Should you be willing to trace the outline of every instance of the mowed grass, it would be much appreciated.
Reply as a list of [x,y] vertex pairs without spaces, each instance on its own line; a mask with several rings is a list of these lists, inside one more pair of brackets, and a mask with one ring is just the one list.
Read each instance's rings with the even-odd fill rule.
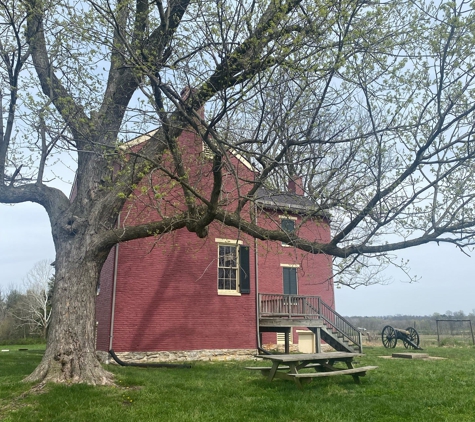
[[452,348],[432,348],[423,350],[433,356],[439,356],[447,359],[426,361],[401,359],[382,359],[395,351],[406,352],[404,348],[388,350],[381,347],[366,347],[364,357],[358,358],[358,365],[378,365],[379,369],[369,372],[357,386],[350,376],[315,379],[301,391],[290,381],[276,380],[269,384],[257,371],[246,371],[245,366],[266,364],[262,362],[194,363],[192,369],[152,369],[109,366],[110,370],[115,373],[118,387],[94,387],[82,385],[47,385],[39,390],[19,381],[32,371],[41,358],[42,351],[28,346],[29,351],[19,351],[20,346],[0,346],[11,351],[0,353],[0,420],[7,421],[247,421],[329,421],[333,422],[382,421],[431,421],[475,421],[475,351],[474,347]]

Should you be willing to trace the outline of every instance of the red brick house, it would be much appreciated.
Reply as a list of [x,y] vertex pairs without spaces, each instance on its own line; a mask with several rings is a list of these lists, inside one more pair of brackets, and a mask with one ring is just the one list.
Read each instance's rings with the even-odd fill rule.
[[[140,359],[144,355],[160,360],[195,359],[254,354],[263,344],[276,343],[276,332],[292,333],[291,341],[298,342],[296,327],[311,327],[316,334],[318,345],[325,335],[327,324],[335,322],[333,281],[331,256],[304,253],[288,244],[256,240],[237,230],[213,221],[206,238],[202,239],[185,228],[159,237],[153,237],[116,244],[103,268],[96,304],[97,334],[97,350],[106,352],[112,348],[119,356]],[[247,211],[262,227],[294,231],[306,238],[326,241],[330,239],[329,223],[325,216],[311,213],[312,203],[304,197],[298,180],[289,182],[289,192],[273,192],[260,187]],[[145,188],[137,189],[137,196],[124,207],[119,224],[137,223],[169,215],[182,207],[180,187],[157,174]],[[179,140],[180,147],[186,148],[185,163],[195,190],[207,195],[212,180],[211,161],[198,136],[191,131],[184,131]],[[231,209],[236,205],[238,189],[241,195],[250,189],[255,169],[242,157],[231,153],[225,164],[229,170],[224,176],[221,197],[222,205]],[[142,138],[129,145],[139,144]]]

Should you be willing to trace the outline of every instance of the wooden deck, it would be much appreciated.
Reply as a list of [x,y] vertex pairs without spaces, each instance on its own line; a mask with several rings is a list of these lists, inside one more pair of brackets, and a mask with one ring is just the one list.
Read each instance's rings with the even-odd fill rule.
[[273,318],[268,317],[264,318],[260,318],[259,323],[260,327],[321,327],[324,325],[322,320],[310,319],[292,318],[288,319],[279,317]]
[[[338,351],[355,351],[362,352],[362,343],[360,331],[336,312],[318,296],[309,296],[274,294],[265,294],[259,293],[259,332],[270,332],[289,333],[292,327],[307,327],[316,333],[317,352],[320,346],[320,341],[323,340]],[[289,352],[288,336],[286,336],[285,351]]]

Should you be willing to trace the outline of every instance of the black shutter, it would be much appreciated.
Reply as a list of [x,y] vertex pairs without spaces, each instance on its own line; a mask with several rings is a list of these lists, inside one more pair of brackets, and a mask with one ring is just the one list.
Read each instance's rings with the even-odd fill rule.
[[249,256],[250,250],[249,246],[240,246],[239,251],[239,269],[240,291],[243,294],[250,294],[251,291],[250,286],[250,258]]

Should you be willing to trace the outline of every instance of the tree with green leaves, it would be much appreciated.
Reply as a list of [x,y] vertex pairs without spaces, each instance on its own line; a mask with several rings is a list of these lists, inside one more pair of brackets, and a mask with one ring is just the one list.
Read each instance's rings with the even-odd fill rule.
[[[472,245],[475,225],[474,202],[474,61],[472,53],[475,16],[470,4],[463,1],[438,3],[408,2],[371,3],[364,0],[323,1],[297,0],[134,0],[0,0],[0,111],[0,202],[12,204],[31,201],[43,206],[49,217],[56,251],[53,311],[44,359],[27,380],[110,384],[113,378],[95,359],[94,318],[95,291],[102,266],[115,243],[186,229],[204,238],[213,220],[261,239],[283,241],[308,252],[333,256],[343,274],[353,268],[354,274],[338,280],[349,285],[369,282],[356,278],[371,260],[389,260],[391,251],[432,242],[448,242],[463,248]],[[326,243],[258,226],[246,211],[260,185],[280,187],[284,178],[301,176],[305,195],[315,203],[313,213],[331,214],[332,238]],[[156,172],[182,189],[176,212],[131,227],[118,219],[120,211],[140,186],[153,193],[147,198],[164,200],[160,190],[148,184]],[[213,171],[208,174],[210,193],[194,188],[176,141],[185,128],[196,131],[213,156]],[[242,193],[233,211],[220,203],[222,175],[231,154],[241,154],[257,168],[251,190]],[[75,159],[76,179],[71,199],[54,185],[55,165],[70,164]],[[146,133],[150,134],[137,151],[126,142]],[[172,170],[161,165],[165,156],[174,163]]]

